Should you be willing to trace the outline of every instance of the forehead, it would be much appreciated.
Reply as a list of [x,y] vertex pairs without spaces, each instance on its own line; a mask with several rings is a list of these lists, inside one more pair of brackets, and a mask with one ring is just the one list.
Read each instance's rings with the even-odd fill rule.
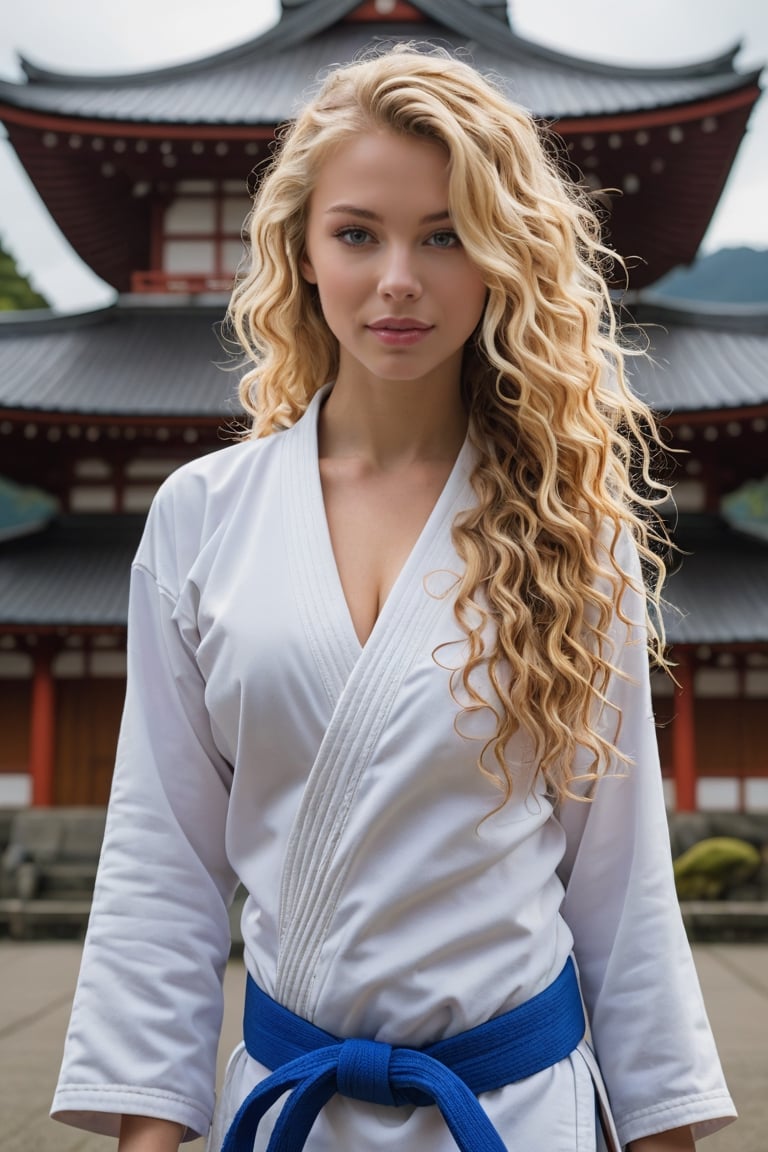
[[383,206],[399,204],[422,214],[448,209],[449,157],[447,149],[438,141],[411,135],[401,135],[383,130],[362,133],[342,142],[325,159],[320,168],[310,202],[311,210],[325,210],[334,202],[353,203],[357,206],[376,211]]

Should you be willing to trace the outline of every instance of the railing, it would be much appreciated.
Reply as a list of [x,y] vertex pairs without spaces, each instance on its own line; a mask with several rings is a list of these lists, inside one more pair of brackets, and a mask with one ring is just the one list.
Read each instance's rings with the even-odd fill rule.
[[195,295],[193,294],[231,292],[235,277],[203,273],[173,273],[160,270],[135,271],[131,275],[131,293],[141,294],[160,293]]

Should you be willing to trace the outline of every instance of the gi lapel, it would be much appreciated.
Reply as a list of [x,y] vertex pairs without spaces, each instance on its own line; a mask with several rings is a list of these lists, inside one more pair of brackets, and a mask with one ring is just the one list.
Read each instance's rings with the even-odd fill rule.
[[315,398],[303,419],[285,435],[285,470],[288,493],[286,532],[291,566],[297,583],[299,606],[309,645],[334,710],[288,838],[281,893],[280,939],[275,998],[292,1011],[311,1020],[314,1003],[313,989],[321,950],[333,920],[349,861],[343,837],[359,784],[372,757],[402,681],[447,603],[426,592],[423,578],[438,570],[456,571],[457,563],[450,530],[457,513],[471,506],[474,499],[469,479],[474,451],[466,440],[447,482],[419,538],[401,572],[364,647],[360,648],[343,596],[328,534],[320,484],[317,449],[317,416],[322,398]]
[[317,428],[319,411],[330,386],[325,386],[316,394],[301,420],[285,435],[283,469],[285,480],[286,534],[287,552],[294,586],[297,590],[297,607],[313,658],[332,707],[336,706],[351,672],[360,656],[360,645],[351,623],[342,594],[328,532],[319,475]]

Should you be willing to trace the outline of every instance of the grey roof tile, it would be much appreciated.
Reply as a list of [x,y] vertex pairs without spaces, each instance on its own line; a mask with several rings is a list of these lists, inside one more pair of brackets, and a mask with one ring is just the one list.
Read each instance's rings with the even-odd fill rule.
[[79,515],[61,517],[39,534],[0,544],[0,625],[123,627],[126,623],[130,566],[139,541],[144,518],[140,516]]
[[649,357],[630,358],[628,370],[633,391],[659,412],[686,412],[759,406],[768,402],[768,309],[766,305],[712,305],[693,303],[679,307],[652,305],[637,310],[637,319],[644,325],[649,344]]
[[[0,544],[0,626],[83,626],[120,627],[126,624],[130,564],[138,544],[143,522],[142,516],[77,515],[61,517],[40,534]],[[670,606],[664,612],[669,642],[683,644],[768,643],[768,548],[730,531],[717,518],[689,517],[681,541],[692,550],[669,580],[666,593]]]
[[70,317],[51,322],[0,323],[0,408],[102,415],[217,417],[234,416],[239,409],[235,401],[237,374],[221,370],[231,361],[215,334],[224,308],[181,311],[160,307],[142,309],[110,308],[89,317]]
[[511,97],[539,116],[551,118],[591,116],[652,109],[698,101],[755,83],[759,72],[739,73],[733,67],[733,53],[686,67],[631,68],[580,60],[525,41],[495,18],[457,0],[433,0],[422,6],[438,21],[421,24],[334,24],[354,3],[322,0],[287,14],[283,22],[254,41],[205,60],[134,76],[93,78],[54,73],[27,64],[28,84],[0,82],[0,98],[15,106],[62,115],[133,122],[270,125],[292,117],[302,94],[328,67],[354,59],[376,36],[382,41],[428,41],[467,52],[478,69],[496,74]]
[[650,357],[630,361],[628,371],[632,390],[654,409],[662,413],[676,413],[756,406],[768,403],[768,333],[681,326],[667,329],[649,327]]
[[[179,416],[221,419],[238,415],[236,362],[220,343],[216,331],[224,312],[224,304],[214,308],[131,307],[123,305],[85,316],[17,321],[0,320],[0,410],[147,417]],[[697,411],[768,404],[768,309],[733,309],[730,315],[685,312],[657,314],[670,326],[649,326],[652,357],[629,361],[631,387],[661,413]],[[653,314],[638,310],[638,318],[645,323]]]
[[683,517],[676,538],[681,547],[692,552],[679,561],[679,568],[670,576],[665,596],[671,606],[663,613],[670,643],[699,644],[768,643],[768,546],[730,530],[716,517]]

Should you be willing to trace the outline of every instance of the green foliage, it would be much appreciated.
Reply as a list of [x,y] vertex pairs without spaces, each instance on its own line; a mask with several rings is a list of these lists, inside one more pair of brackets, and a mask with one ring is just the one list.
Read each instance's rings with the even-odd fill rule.
[[673,862],[677,896],[682,900],[707,899],[717,899],[730,887],[747,882],[757,871],[761,862],[760,852],[746,841],[730,837],[714,837],[696,843]]
[[14,259],[4,248],[0,242],[0,311],[9,311],[47,308],[48,304],[44,297],[34,290],[29,283],[28,279],[19,272]]

